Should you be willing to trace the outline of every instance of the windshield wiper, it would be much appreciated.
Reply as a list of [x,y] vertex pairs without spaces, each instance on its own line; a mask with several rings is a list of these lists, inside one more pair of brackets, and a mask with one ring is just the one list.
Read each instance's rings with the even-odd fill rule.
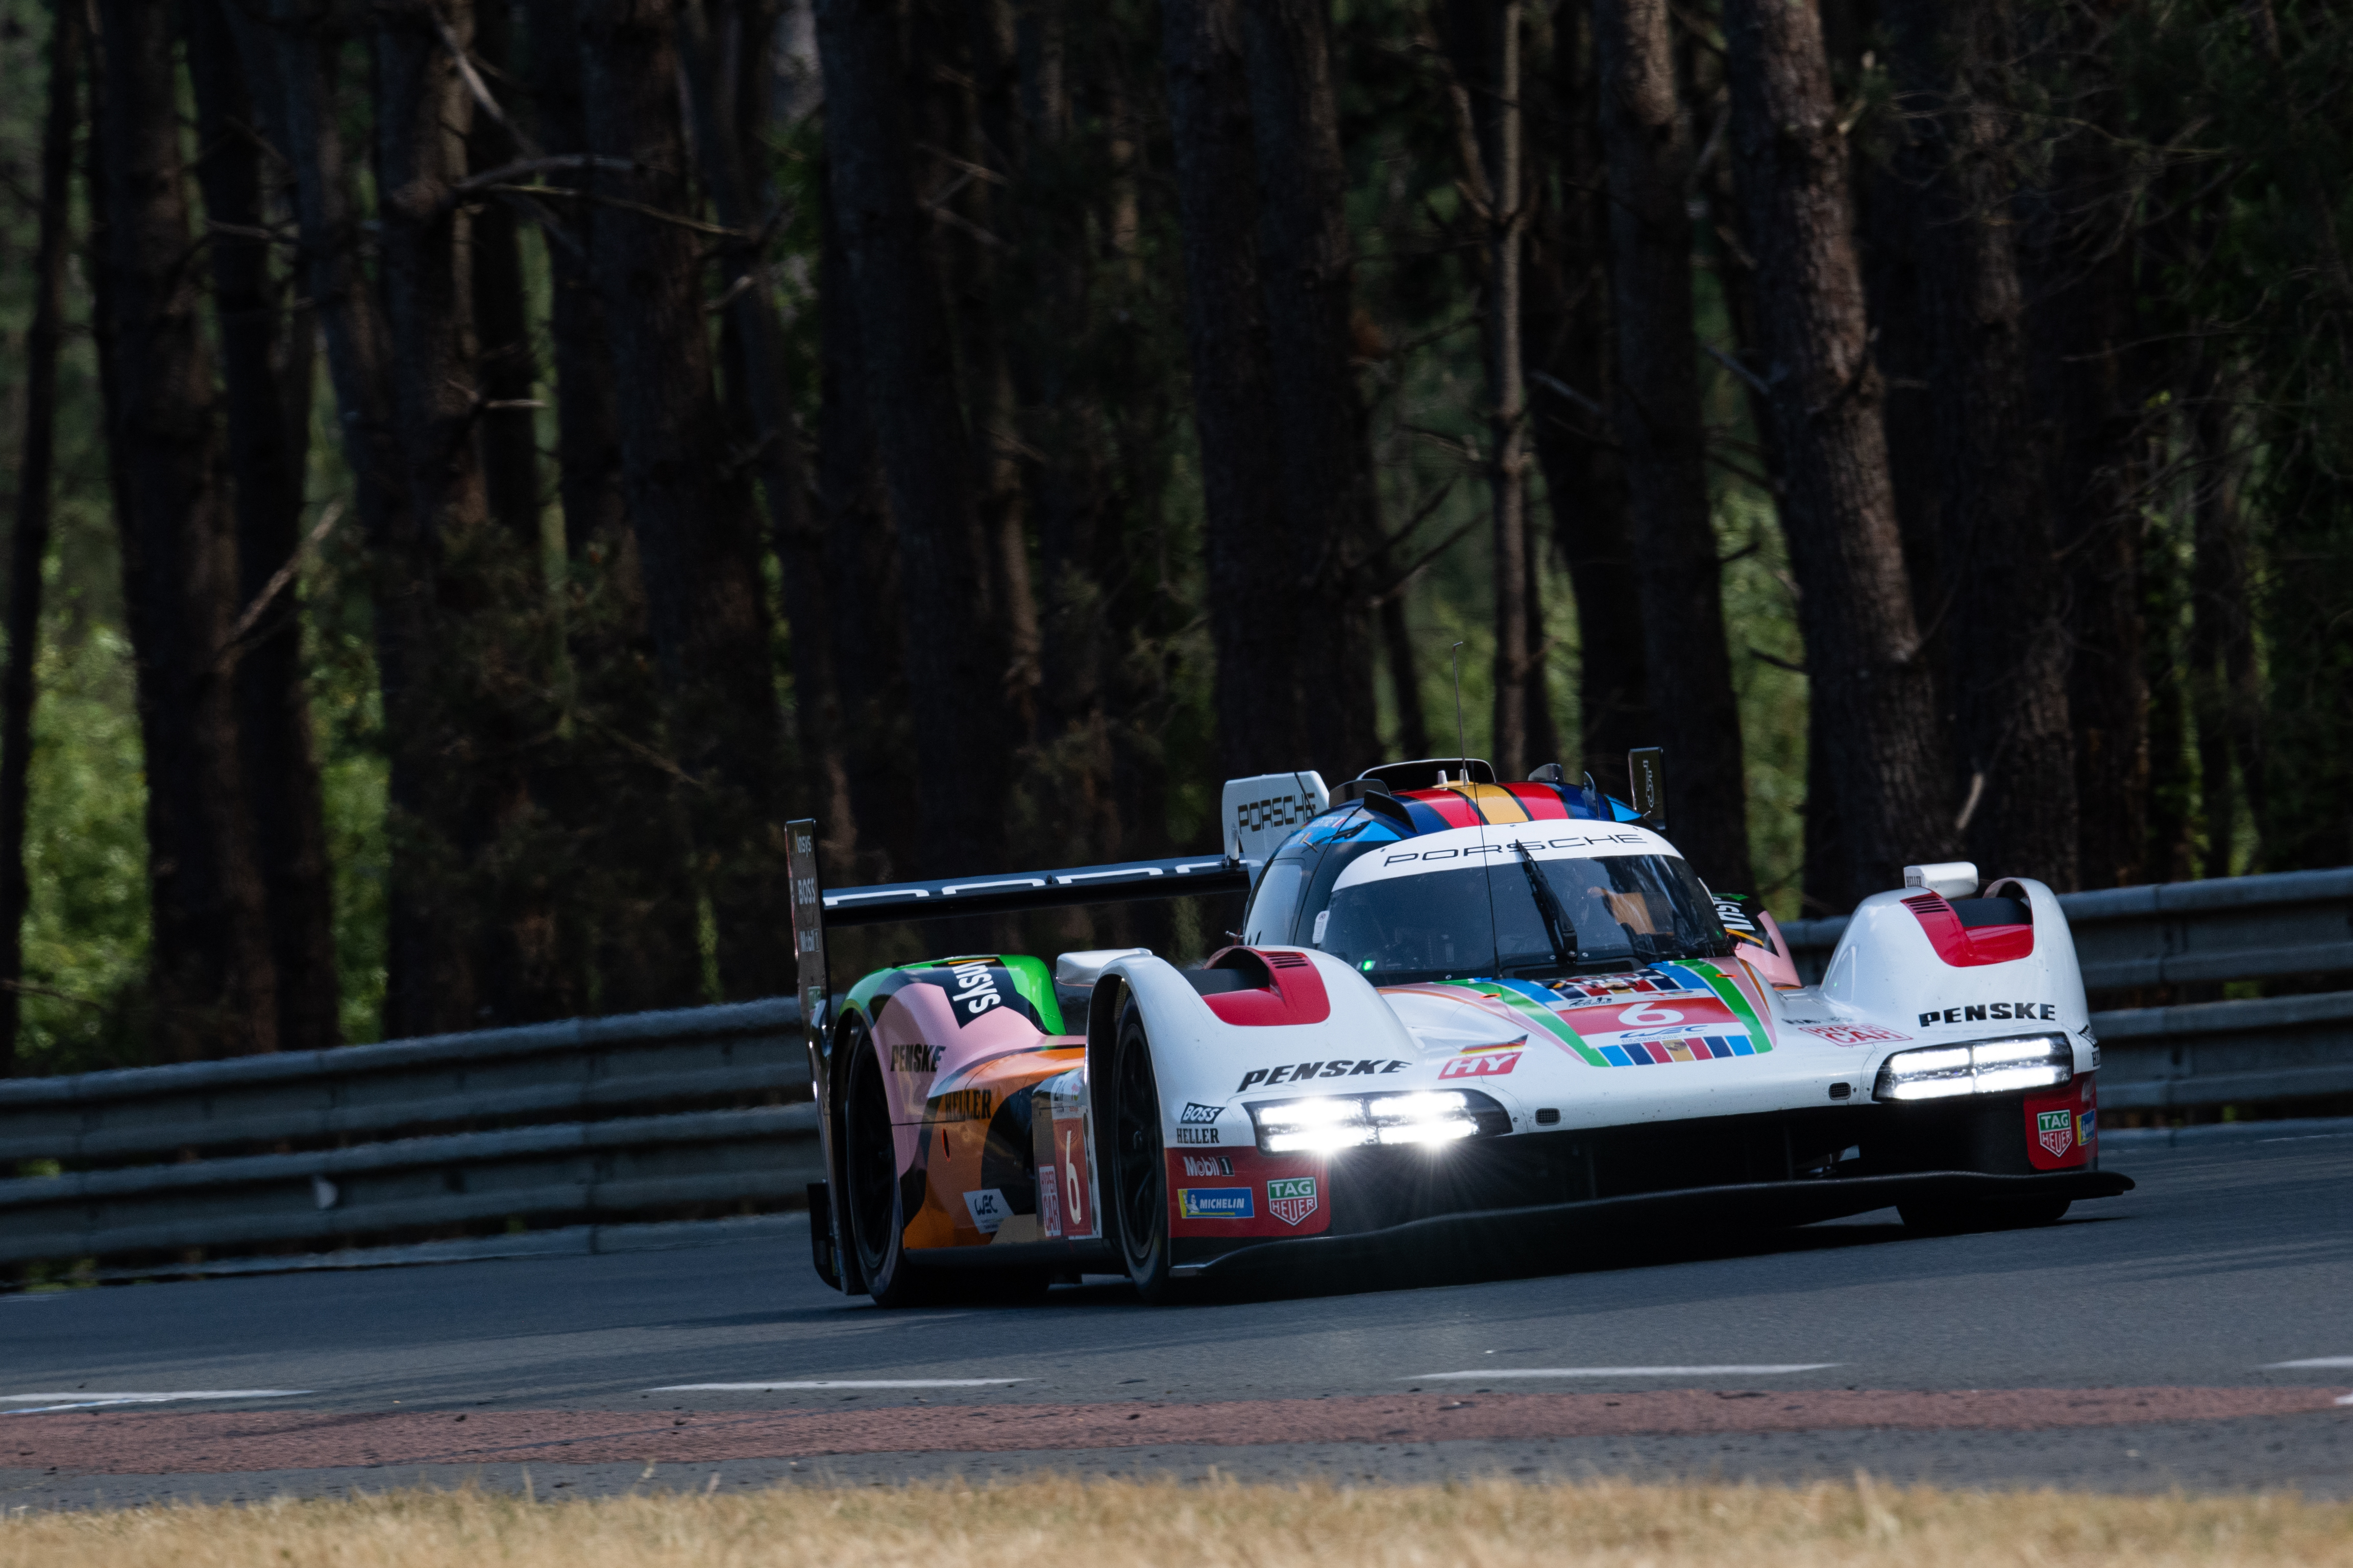
[[1572,925],[1554,889],[1544,877],[1525,843],[1514,840],[1514,846],[1557,962],[1567,967],[1578,963],[1578,952]]

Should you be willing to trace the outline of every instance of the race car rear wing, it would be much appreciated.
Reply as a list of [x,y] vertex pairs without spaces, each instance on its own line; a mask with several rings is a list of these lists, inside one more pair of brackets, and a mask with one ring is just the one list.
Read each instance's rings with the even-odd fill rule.
[[1019,912],[1082,905],[1249,892],[1253,868],[1240,859],[1215,855],[829,889],[823,886],[816,851],[817,823],[811,818],[787,824],[796,954],[804,1020],[820,1023],[830,994],[826,928]]
[[807,818],[787,824],[796,954],[803,1016],[812,1027],[820,1025],[830,995],[825,928],[1018,912],[1091,904],[1249,892],[1256,872],[1284,837],[1329,805],[1329,793],[1316,772],[1297,772],[1227,781],[1221,796],[1221,854],[1025,872],[826,889],[818,862],[816,822]]

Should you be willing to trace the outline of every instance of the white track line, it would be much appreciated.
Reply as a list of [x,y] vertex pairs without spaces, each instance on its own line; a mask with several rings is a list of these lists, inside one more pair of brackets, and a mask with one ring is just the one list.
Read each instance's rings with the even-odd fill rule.
[[1003,1385],[1028,1380],[1023,1378],[958,1379],[782,1380],[755,1383],[709,1383],[659,1386],[651,1392],[764,1392],[786,1390],[960,1388]]
[[2353,1367],[2353,1356],[2333,1356],[2288,1361],[2266,1364],[2262,1370],[2280,1370]]
[[1655,1366],[1612,1366],[1565,1368],[1489,1368],[1484,1370],[1425,1373],[1398,1381],[1418,1382],[1448,1380],[1463,1381],[1511,1378],[1620,1378],[1672,1376],[1762,1375],[1792,1373],[1834,1367],[1843,1363],[1760,1363],[1753,1364]]
[[203,1391],[92,1393],[85,1391],[25,1394],[0,1395],[0,1405],[21,1405],[26,1408],[0,1411],[0,1415],[35,1414],[63,1410],[97,1408],[183,1401],[257,1399],[298,1396],[312,1391],[283,1390],[219,1390]]

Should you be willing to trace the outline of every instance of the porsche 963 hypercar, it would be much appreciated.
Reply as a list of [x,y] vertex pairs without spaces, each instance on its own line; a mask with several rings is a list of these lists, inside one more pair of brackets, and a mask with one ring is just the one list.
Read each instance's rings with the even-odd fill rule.
[[[807,821],[792,826],[796,934],[827,1178],[809,1190],[816,1268],[830,1285],[888,1305],[1030,1289],[1082,1272],[1123,1272],[1155,1301],[1221,1277],[1391,1253],[1568,1261],[1590,1225],[1789,1226],[1896,1205],[1907,1225],[1934,1231],[2040,1224],[2133,1184],[2099,1167],[2094,1082],[2099,1059],[2068,924],[2048,887],[2019,877],[1983,885],[1966,862],[1907,868],[1905,886],[1863,900],[1818,984],[1803,984],[1770,915],[1713,895],[1665,836],[1662,759],[1637,752],[1631,805],[1546,767],[1525,783],[1498,783],[1482,762],[1389,763],[1329,792],[1314,773],[1229,783],[1220,851],[1201,858],[827,890]],[[837,996],[826,963],[828,927],[1247,889],[1242,932],[1196,968],[1140,950],[930,957],[867,974]]]

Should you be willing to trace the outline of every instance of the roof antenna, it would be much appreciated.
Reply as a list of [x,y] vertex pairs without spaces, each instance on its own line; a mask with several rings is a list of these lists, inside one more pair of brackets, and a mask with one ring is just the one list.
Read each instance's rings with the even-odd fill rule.
[[1467,763],[1467,744],[1464,734],[1460,687],[1460,649],[1465,643],[1459,641],[1451,646],[1454,695],[1454,707],[1458,731],[1458,783],[1469,784]]

